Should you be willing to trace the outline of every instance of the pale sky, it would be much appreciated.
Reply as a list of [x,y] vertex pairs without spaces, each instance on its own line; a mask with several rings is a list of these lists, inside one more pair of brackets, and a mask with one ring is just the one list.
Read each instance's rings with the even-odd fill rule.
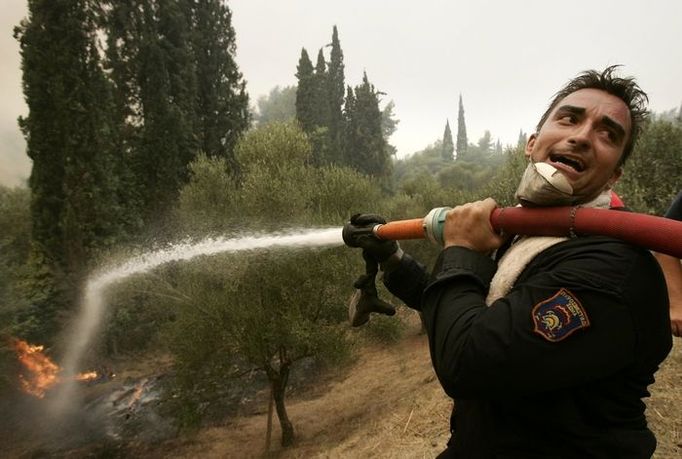
[[[441,138],[447,118],[456,134],[458,96],[462,93],[469,141],[474,142],[487,130],[504,144],[515,144],[520,130],[531,132],[553,94],[569,79],[585,69],[601,69],[612,64],[624,64],[620,74],[635,76],[649,96],[651,110],[662,111],[679,107],[682,102],[682,4],[679,0],[576,0],[569,2],[502,0],[473,1],[401,0],[229,0],[237,41],[237,61],[246,80],[252,103],[275,86],[293,85],[302,46],[306,48],[314,63],[319,48],[331,43],[332,26],[337,25],[344,56],[346,84],[359,85],[364,70],[386,102],[393,100],[400,125],[390,140],[398,149],[399,158],[420,150]],[[0,96],[3,102],[0,108],[0,183],[14,185],[31,171],[15,119],[26,111],[22,96],[19,51],[11,29],[26,15],[26,0],[3,0],[3,14],[0,20]]]

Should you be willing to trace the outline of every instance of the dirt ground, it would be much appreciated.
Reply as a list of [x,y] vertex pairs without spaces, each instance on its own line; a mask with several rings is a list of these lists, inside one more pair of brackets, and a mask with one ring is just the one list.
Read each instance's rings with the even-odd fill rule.
[[[443,449],[448,437],[448,422],[451,403],[441,390],[430,364],[426,336],[419,334],[419,325],[413,321],[405,338],[395,345],[370,345],[360,350],[359,358],[351,369],[331,377],[326,385],[308,393],[290,397],[287,407],[297,435],[295,447],[283,449],[279,446],[279,430],[275,417],[270,450],[265,452],[267,408],[261,414],[235,419],[227,425],[205,429],[190,437],[174,440],[147,452],[147,456],[182,458],[253,458],[257,457],[294,458],[376,457],[381,458],[433,458]],[[655,458],[681,458],[682,453],[682,341],[676,337],[672,352],[657,375],[657,382],[653,387],[647,415],[659,442]]]

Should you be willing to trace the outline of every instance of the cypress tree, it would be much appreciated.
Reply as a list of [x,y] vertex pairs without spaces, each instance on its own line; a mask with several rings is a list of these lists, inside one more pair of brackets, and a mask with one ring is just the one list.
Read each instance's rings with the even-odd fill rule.
[[459,99],[458,122],[457,144],[456,145],[457,159],[465,159],[467,151],[468,143],[466,127],[464,114],[464,110],[461,93]]
[[486,157],[490,154],[493,149],[492,137],[489,130],[485,130],[483,135],[478,141],[478,150],[481,157]]
[[494,153],[499,156],[502,155],[503,151],[503,148],[500,139],[498,138],[495,145]]
[[304,132],[309,134],[314,130],[315,124],[314,114],[315,104],[314,75],[314,69],[311,61],[305,48],[303,48],[298,63],[296,76],[298,80],[296,96],[296,117]]
[[198,133],[200,149],[210,156],[225,157],[234,168],[233,149],[239,137],[248,127],[250,121],[248,107],[249,98],[245,88],[245,82],[235,60],[236,50],[236,36],[231,23],[232,13],[223,0],[201,0],[191,2],[193,19],[192,28],[192,45],[196,62],[196,71],[198,91]]
[[122,222],[128,235],[137,234],[143,227],[142,208],[144,191],[131,166],[138,160],[140,143],[139,138],[140,128],[143,124],[143,118],[138,77],[139,69],[138,54],[141,43],[142,19],[137,8],[138,0],[106,0],[102,4],[106,7],[99,18],[107,39],[106,53],[104,64],[108,71],[109,78],[113,86],[114,115],[114,147],[120,157],[116,174],[121,185],[118,191],[122,214]]
[[25,118],[20,118],[20,125],[27,141],[27,153],[34,163],[30,177],[33,261],[41,296],[34,298],[34,306],[40,313],[43,330],[49,332],[53,310],[71,304],[77,292],[67,286],[77,284],[93,253],[116,240],[120,231],[115,170],[116,159],[112,150],[113,120],[109,117],[113,110],[110,88],[102,71],[96,39],[97,35],[93,6],[89,0],[28,0],[29,17],[14,30],[21,47],[24,95],[29,111]]
[[[387,142],[393,133],[397,130],[397,126],[399,122],[395,117],[393,110],[395,106],[394,102],[390,101],[384,108],[382,111],[382,130],[384,138]],[[394,156],[397,152],[397,148],[388,142],[387,145],[389,156]]]
[[343,135],[342,137],[343,128],[342,124],[343,120],[342,110],[344,101],[345,85],[343,54],[338,36],[338,31],[335,25],[333,29],[328,76],[328,86],[329,94],[328,98],[329,108],[329,127],[330,151],[331,161],[335,163],[343,163]]
[[143,219],[146,224],[155,223],[164,224],[163,219],[176,200],[178,191],[188,176],[187,165],[194,157],[200,146],[195,132],[199,123],[197,119],[197,86],[194,59],[190,45],[190,24],[188,0],[143,0],[138,7],[141,20],[137,53],[133,58],[135,62],[135,79],[139,89],[139,105],[141,124],[135,127],[137,134],[137,143],[131,165],[141,201]]
[[92,7],[88,0],[30,0],[29,17],[15,32],[21,46],[24,94],[30,113],[19,121],[27,140],[27,152],[34,162],[29,183],[32,191],[33,236],[36,243],[44,250],[47,257],[67,272],[78,272],[83,268],[90,249],[103,245],[118,233],[117,217],[110,214],[116,207],[116,183],[112,174],[115,161],[112,150],[111,92],[101,67],[96,41],[96,29]]
[[524,133],[522,129],[519,132],[519,134],[517,142],[517,148],[525,148],[528,138],[526,133]]
[[356,87],[354,91],[349,91],[346,101],[346,110],[349,127],[348,133],[349,141],[347,155],[350,165],[360,172],[377,177],[386,177],[390,175],[391,165],[387,143],[383,135],[382,124],[382,113],[379,107],[379,96],[373,85],[369,82],[366,73],[364,73],[362,84]]
[[327,71],[326,63],[322,49],[319,49],[314,75],[314,101],[315,113],[314,120],[315,126],[328,128],[330,124],[329,83],[329,75]]
[[116,88],[118,129],[121,149],[130,167],[120,173],[128,185],[125,197],[128,218],[140,229],[143,223],[155,220],[155,216],[165,212],[175,201],[178,188],[187,180],[187,165],[200,149],[210,155],[225,157],[236,171],[236,166],[232,152],[239,135],[249,126],[248,97],[243,79],[234,60],[235,37],[229,8],[220,0],[106,0],[107,63]]
[[193,2],[189,0],[106,0],[106,34],[108,38],[107,61],[116,90],[119,141],[126,159],[127,169],[120,172],[128,186],[124,197],[128,219],[136,230],[144,225],[158,221],[158,217],[166,213],[175,201],[178,189],[187,177],[187,165],[201,147],[202,133],[198,117],[198,89],[196,63],[192,46]]
[[310,138],[312,146],[312,163],[317,166],[322,166],[333,162],[333,147],[332,140],[330,136],[330,111],[329,88],[329,75],[327,71],[326,63],[322,48],[318,53],[316,66],[313,78],[313,86],[312,90],[313,98],[313,129],[310,134]]
[[442,158],[448,161],[452,161],[455,159],[453,154],[455,150],[451,131],[449,124],[449,120],[446,120],[446,124],[443,136],[442,143],[442,152],[441,154]]
[[356,137],[354,133],[357,131],[356,121],[357,121],[354,115],[356,105],[354,92],[351,86],[347,86],[343,112],[343,127],[344,147],[343,158],[344,156],[344,165],[353,167],[353,152],[356,151]]

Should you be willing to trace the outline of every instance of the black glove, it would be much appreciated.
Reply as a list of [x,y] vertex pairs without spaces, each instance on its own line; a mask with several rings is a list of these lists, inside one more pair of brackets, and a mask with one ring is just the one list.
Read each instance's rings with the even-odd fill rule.
[[374,214],[356,214],[351,217],[350,221],[344,225],[343,232],[343,239],[347,246],[354,247],[361,247],[365,253],[373,258],[376,262],[381,263],[388,259],[399,250],[399,246],[396,241],[379,239],[372,233],[371,229],[378,224],[385,224],[386,220],[381,216]]

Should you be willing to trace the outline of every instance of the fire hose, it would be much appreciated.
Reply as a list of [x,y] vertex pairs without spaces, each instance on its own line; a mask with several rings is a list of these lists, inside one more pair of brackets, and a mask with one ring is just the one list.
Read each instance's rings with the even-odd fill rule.
[[[666,218],[631,212],[593,208],[569,207],[535,208],[517,207],[496,208],[491,214],[490,223],[494,230],[502,233],[535,236],[556,236],[575,237],[581,235],[598,235],[607,236],[682,259],[682,222]],[[391,240],[424,239],[443,245],[443,228],[449,207],[433,208],[424,218],[394,221],[383,224],[377,224],[364,229],[351,231],[348,225],[344,227],[342,235],[345,243],[351,247],[359,247],[354,238],[371,233],[380,239]],[[360,326],[368,320],[370,312],[380,312],[391,315],[394,311],[391,306],[377,298],[374,283],[375,269],[367,259],[367,274],[356,281],[358,291],[351,301],[349,312],[352,326]]]

